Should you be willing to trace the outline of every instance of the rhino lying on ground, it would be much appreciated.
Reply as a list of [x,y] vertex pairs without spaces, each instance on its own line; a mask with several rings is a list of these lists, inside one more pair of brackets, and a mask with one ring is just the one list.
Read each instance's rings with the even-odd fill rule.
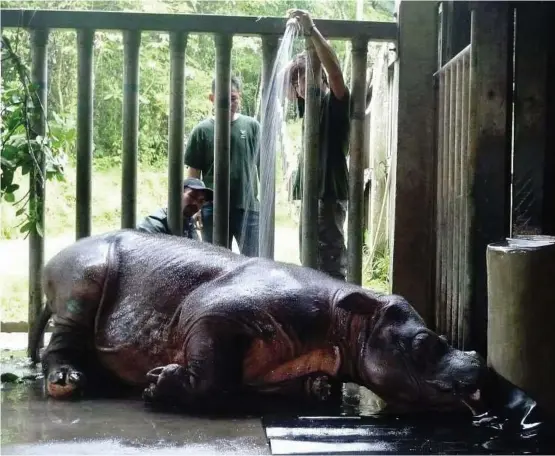
[[368,388],[387,402],[413,408],[457,408],[463,404],[471,405],[478,397],[480,384],[487,369],[483,360],[474,352],[459,351],[429,329],[414,309],[401,296],[380,294],[332,278],[315,270],[259,258],[248,258],[210,244],[173,236],[142,233],[132,230],[120,230],[81,239],[58,253],[45,267],[43,280],[47,302],[34,337],[34,360],[38,358],[37,343],[49,318],[53,315],[54,331],[42,358],[47,393],[54,398],[67,398],[83,392],[91,373],[86,371],[87,360],[95,356],[103,368],[125,384],[143,390],[143,397],[151,402],[193,404],[236,393],[284,395],[326,400],[333,381],[353,382]]

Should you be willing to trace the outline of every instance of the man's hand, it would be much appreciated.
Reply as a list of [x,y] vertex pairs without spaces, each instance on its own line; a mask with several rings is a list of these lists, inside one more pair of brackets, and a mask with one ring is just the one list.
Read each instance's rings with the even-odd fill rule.
[[303,30],[305,35],[310,34],[311,41],[314,45],[318,57],[327,73],[329,86],[335,97],[341,101],[347,91],[338,58],[333,49],[316,28],[310,14],[306,11],[298,9],[288,9],[289,21],[296,21]]
[[287,13],[289,18],[297,20],[302,28],[304,34],[308,33],[314,25],[314,23],[309,13],[306,11],[298,9],[290,9]]
[[202,221],[201,211],[199,211],[193,215],[192,218],[195,228],[195,229],[200,230],[201,230],[203,226]]

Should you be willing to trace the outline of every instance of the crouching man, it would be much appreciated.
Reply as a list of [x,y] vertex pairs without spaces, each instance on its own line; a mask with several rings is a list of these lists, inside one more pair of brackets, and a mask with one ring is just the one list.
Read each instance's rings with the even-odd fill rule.
[[[213,200],[213,193],[212,189],[207,188],[200,179],[192,178],[188,178],[184,181],[182,199],[183,229],[183,236],[200,241],[195,225],[196,216],[204,204]],[[168,217],[167,208],[161,208],[152,214],[146,217],[138,224],[137,229],[141,231],[155,233],[173,234],[168,224]]]

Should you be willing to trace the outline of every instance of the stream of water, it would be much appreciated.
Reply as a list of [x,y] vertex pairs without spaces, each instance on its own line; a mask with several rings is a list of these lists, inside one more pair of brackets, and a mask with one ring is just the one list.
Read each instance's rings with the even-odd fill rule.
[[[269,197],[265,198],[264,195],[271,195],[281,183],[276,183],[277,176],[275,170],[275,165],[278,158],[284,162],[282,154],[282,147],[280,139],[287,109],[287,101],[286,92],[288,84],[284,70],[293,56],[294,43],[298,35],[298,28],[293,24],[288,24],[280,41],[275,60],[269,79],[269,85],[265,88],[261,102],[261,130],[260,147],[255,162],[259,162],[259,169],[269,169],[274,170],[273,175],[261,172],[258,191],[258,198],[260,202],[259,223],[259,230],[264,233],[264,239],[268,239],[274,230],[272,208],[273,199]],[[253,210],[253,207],[248,207],[243,218],[240,240],[237,244],[242,251],[248,224],[248,210]],[[267,251],[268,246],[260,245],[261,254]],[[252,193],[258,185],[250,185]],[[251,175],[256,179],[257,172],[253,171]]]

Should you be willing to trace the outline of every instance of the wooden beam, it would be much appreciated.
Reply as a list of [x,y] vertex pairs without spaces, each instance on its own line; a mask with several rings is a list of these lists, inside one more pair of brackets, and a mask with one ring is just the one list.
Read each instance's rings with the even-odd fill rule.
[[487,344],[487,305],[486,254],[488,244],[504,240],[509,234],[509,220],[510,208],[509,191],[511,131],[510,125],[512,77],[512,29],[513,19],[512,10],[507,2],[479,1],[472,3],[471,58],[470,122],[469,183],[472,194],[470,212],[471,242],[470,246],[471,288],[471,346],[485,357]]
[[[236,16],[182,14],[158,14],[130,12],[68,11],[13,9],[3,9],[0,13],[0,21],[3,27],[40,28],[45,26],[53,29],[64,28],[73,29],[90,28],[98,30],[115,30],[168,31],[191,33],[212,33],[236,35],[283,35],[287,18],[271,17]],[[397,33],[397,23],[390,22],[354,21],[315,19],[315,23],[322,35],[329,39],[348,39],[358,36],[363,36],[372,41],[395,41]]]
[[[545,167],[544,178],[542,222],[543,220],[543,234],[555,235],[555,128],[547,128]],[[549,29],[549,35],[547,41],[549,44],[548,74],[547,81],[555,81],[555,27],[551,26]],[[546,125],[551,126],[555,125],[555,83],[548,84],[547,102]],[[547,23],[552,25],[555,18],[555,3],[544,3],[547,8]]]
[[514,126],[513,189],[512,230],[513,234],[542,234],[544,173],[546,154],[547,125],[546,121],[548,81],[547,77],[548,55],[548,24],[546,14],[546,5],[524,2],[517,5],[516,26],[515,72],[515,98],[514,103],[515,115]]
[[433,75],[437,65],[437,7],[434,1],[401,1],[399,11],[398,69],[399,73],[398,94],[397,150],[394,174],[394,217],[392,263],[392,291],[405,297],[416,309],[429,325],[433,325],[432,282],[434,258],[433,241],[434,177],[434,98]]

